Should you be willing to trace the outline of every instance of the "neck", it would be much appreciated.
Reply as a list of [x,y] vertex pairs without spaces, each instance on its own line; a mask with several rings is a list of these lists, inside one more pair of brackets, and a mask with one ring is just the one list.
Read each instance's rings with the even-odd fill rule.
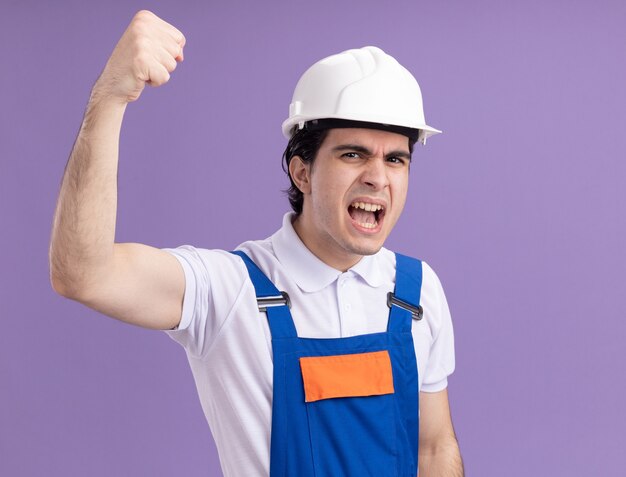
[[334,253],[326,248],[319,241],[314,239],[315,230],[308,222],[304,220],[301,213],[294,220],[292,225],[296,233],[305,246],[319,259],[327,265],[342,272],[346,271],[358,263],[363,257],[362,255],[346,253]]

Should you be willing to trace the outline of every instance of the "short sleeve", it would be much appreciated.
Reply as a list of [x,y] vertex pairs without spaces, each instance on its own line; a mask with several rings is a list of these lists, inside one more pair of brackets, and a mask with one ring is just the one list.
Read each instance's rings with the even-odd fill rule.
[[227,318],[244,283],[243,265],[238,263],[238,258],[226,251],[202,249],[187,245],[183,245],[176,248],[163,248],[162,250],[172,254],[181,264],[185,277],[185,292],[180,323],[176,328],[164,331],[168,336],[184,347],[187,352],[196,357],[202,357],[208,352]]
[[428,309],[425,308],[425,313],[429,313],[428,319],[431,324],[433,339],[429,355],[428,363],[424,372],[421,390],[427,392],[437,392],[447,388],[447,377],[453,373],[455,365],[454,334],[450,311],[442,285],[434,270],[427,264],[423,262],[424,283],[428,283],[429,294],[431,295],[428,299]]

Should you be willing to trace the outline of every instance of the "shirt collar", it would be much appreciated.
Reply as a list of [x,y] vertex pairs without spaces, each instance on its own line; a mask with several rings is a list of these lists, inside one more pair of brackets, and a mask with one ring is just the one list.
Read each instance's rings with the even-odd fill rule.
[[[295,212],[289,212],[284,215],[282,226],[271,238],[273,249],[278,260],[285,269],[287,273],[304,292],[315,292],[321,290],[336,280],[342,272],[326,264],[313,254],[303,243],[295,231],[292,224],[296,216]],[[377,287],[382,283],[382,279],[378,263],[380,259],[380,252],[370,256],[365,256],[354,266],[350,270],[364,279],[367,284],[373,287]]]

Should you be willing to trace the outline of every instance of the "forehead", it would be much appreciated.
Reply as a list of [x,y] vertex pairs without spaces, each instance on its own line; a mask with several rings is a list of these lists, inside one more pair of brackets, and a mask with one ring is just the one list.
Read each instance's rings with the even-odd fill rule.
[[375,152],[380,149],[385,151],[394,150],[403,150],[409,153],[409,140],[406,136],[393,132],[373,129],[351,128],[335,128],[329,130],[321,148],[331,148],[341,145],[359,145]]

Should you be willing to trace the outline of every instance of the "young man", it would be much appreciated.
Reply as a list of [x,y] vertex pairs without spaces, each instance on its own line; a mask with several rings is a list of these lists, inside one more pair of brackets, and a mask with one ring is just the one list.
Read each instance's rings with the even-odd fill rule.
[[386,250],[383,245],[405,206],[412,146],[438,131],[424,124],[420,87],[410,73],[377,47],[350,50],[317,62],[299,80],[283,131],[289,141],[284,157],[292,186],[289,196],[293,211],[284,216],[282,228],[266,240],[243,243],[235,253],[186,246],[162,250],[136,243],[114,243],[119,132],[126,104],[137,99],[146,84],[163,85],[182,58],[185,39],[181,32],[149,12],[141,11],[133,18],[94,86],[83,124],[66,169],[55,216],[50,249],[51,282],[57,292],[115,318],[147,328],[164,330],[185,348],[209,425],[215,438],[224,476],[415,476],[427,477],[463,475],[462,463],[450,416],[446,386],[454,365],[452,325],[443,289],[434,271],[427,264]]

